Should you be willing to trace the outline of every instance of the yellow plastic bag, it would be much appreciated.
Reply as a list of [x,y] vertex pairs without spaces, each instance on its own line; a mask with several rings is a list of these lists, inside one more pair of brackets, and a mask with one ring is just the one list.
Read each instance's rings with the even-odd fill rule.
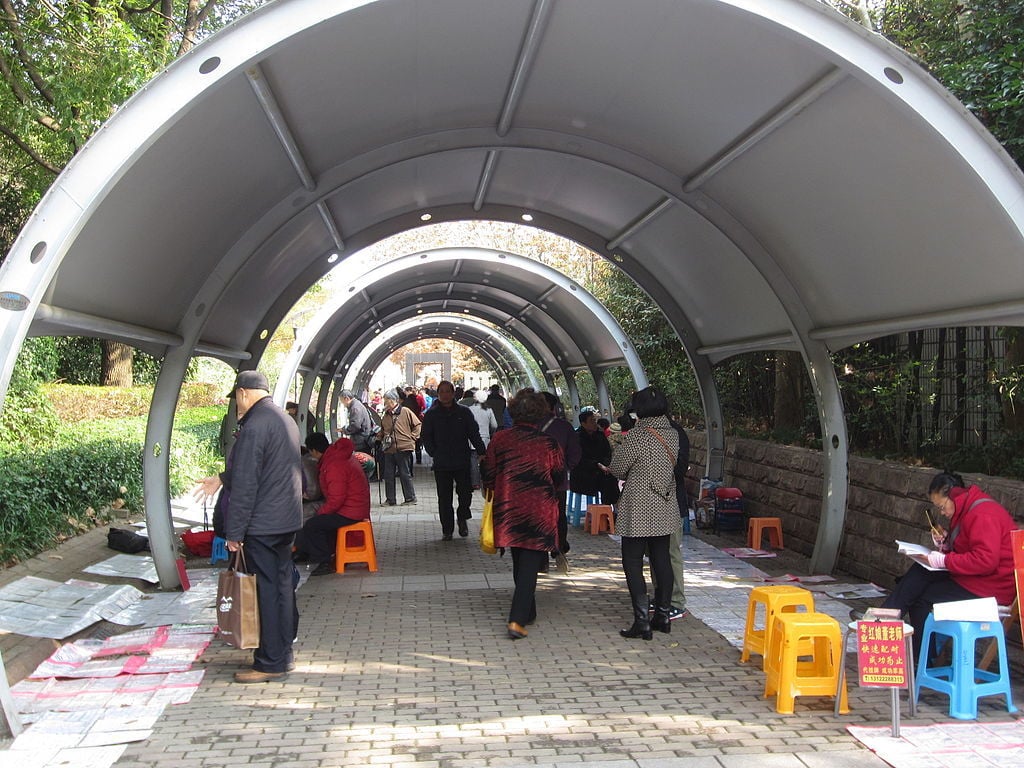
[[488,554],[496,554],[497,552],[494,541],[493,510],[493,491],[485,491],[484,498],[484,502],[480,530],[480,544],[482,551]]

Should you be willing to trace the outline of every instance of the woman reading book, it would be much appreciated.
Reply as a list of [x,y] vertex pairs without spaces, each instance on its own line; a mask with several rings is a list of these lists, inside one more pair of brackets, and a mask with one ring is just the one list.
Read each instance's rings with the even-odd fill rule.
[[932,537],[937,550],[927,554],[929,565],[936,570],[930,570],[915,562],[902,577],[882,607],[900,609],[913,627],[914,655],[918,658],[924,624],[935,603],[990,597],[1002,605],[1009,605],[1016,595],[1010,532],[1017,527],[1007,510],[976,486],[965,487],[963,479],[953,472],[942,472],[934,477],[929,486],[929,498],[939,516],[948,520],[948,530],[933,526]]

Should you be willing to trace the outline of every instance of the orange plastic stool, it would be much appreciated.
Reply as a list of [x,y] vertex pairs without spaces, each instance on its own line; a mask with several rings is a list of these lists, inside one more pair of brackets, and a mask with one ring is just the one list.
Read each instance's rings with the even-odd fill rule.
[[[785,714],[793,714],[795,696],[833,696],[839,695],[838,712],[849,713],[845,681],[840,687],[839,679],[844,653],[839,622],[827,614],[815,613],[780,613],[775,614],[769,649],[765,657],[766,670],[765,698],[776,695],[776,711]],[[802,646],[809,644],[809,652]]]
[[[742,651],[740,660],[742,664],[748,661],[752,652],[762,655],[762,669],[765,665],[768,647],[769,649],[774,616],[782,612],[795,612],[802,607],[807,613],[814,612],[814,598],[810,591],[799,587],[788,585],[770,585],[752,589],[748,599],[748,606]],[[761,628],[757,627],[758,606],[764,606],[764,622]]]
[[781,519],[777,517],[751,517],[748,522],[747,543],[748,548],[760,549],[763,533],[768,533],[769,546],[774,549],[784,549]]
[[606,528],[609,534],[615,534],[613,506],[609,505],[603,505],[595,504],[587,506],[584,522],[584,528],[588,530],[591,535],[596,535],[602,532]]
[[354,563],[365,563],[369,571],[374,572],[378,571],[375,543],[371,521],[364,521],[355,524],[339,528],[337,532],[336,555],[336,573],[343,573],[347,564]]

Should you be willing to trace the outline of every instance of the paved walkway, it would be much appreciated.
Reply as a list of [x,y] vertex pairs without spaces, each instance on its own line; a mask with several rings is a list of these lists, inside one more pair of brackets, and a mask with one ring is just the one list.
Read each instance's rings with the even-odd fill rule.
[[[628,601],[614,541],[572,530],[571,574],[543,576],[538,589],[539,616],[527,639],[512,642],[504,632],[512,585],[510,559],[484,555],[476,544],[478,516],[470,523],[470,538],[442,542],[429,471],[416,467],[418,505],[393,507],[373,506],[380,570],[310,578],[299,593],[301,620],[295,670],[284,682],[245,687],[232,682],[232,673],[246,665],[247,654],[214,642],[200,661],[208,668],[205,681],[189,704],[170,707],[147,742],[131,744],[117,765],[126,768],[208,768],[248,764],[263,766],[415,766],[419,768],[549,765],[612,768],[727,768],[750,765],[801,768],[886,765],[846,733],[846,724],[886,725],[889,721],[888,692],[850,688],[851,715],[834,718],[831,698],[799,698],[795,715],[776,714],[773,699],[763,699],[763,675],[758,664],[739,665],[737,650],[697,615],[712,623],[745,602],[750,583],[735,579],[753,568],[692,537],[685,537],[691,616],[673,623],[672,633],[647,642],[622,640],[616,631],[630,623]],[[81,542],[0,574],[8,582],[21,570],[53,578],[69,578],[63,572],[110,556],[95,532]],[[924,695],[917,723],[947,721],[943,698]],[[1009,720],[993,698],[982,701],[981,720]],[[6,660],[11,638],[1,638]]]

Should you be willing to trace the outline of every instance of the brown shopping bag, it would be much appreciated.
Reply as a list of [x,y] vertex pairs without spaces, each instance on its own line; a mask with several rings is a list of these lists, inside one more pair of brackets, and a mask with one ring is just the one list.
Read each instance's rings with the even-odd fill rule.
[[229,645],[241,649],[250,649],[259,647],[260,625],[257,597],[256,575],[247,573],[242,548],[232,555],[227,569],[218,577],[217,614],[219,634]]

